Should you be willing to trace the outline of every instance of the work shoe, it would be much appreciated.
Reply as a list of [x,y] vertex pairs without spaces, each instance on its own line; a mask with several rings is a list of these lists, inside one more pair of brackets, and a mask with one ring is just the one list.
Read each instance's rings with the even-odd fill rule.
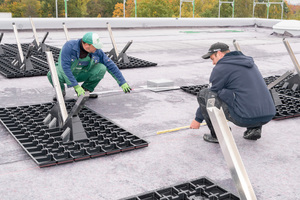
[[203,137],[204,140],[211,143],[218,143],[218,139],[214,137],[210,134],[204,134]]
[[84,90],[90,93],[89,96],[89,98],[97,98],[98,96],[98,94],[91,94],[92,92],[85,88],[83,88]]
[[252,140],[256,140],[260,138],[261,138],[261,131],[262,127],[256,127],[254,128],[246,128],[248,129],[244,132],[244,136],[242,136],[246,139]]
[[[63,90],[62,91],[63,98],[65,98],[66,94],[66,92],[67,91]],[[56,93],[53,97],[53,101],[57,101]]]

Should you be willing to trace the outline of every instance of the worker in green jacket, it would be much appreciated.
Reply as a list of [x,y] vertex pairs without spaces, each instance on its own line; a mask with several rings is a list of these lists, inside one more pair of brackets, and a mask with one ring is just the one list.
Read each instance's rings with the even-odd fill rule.
[[[89,32],[84,35],[82,39],[74,40],[67,41],[61,49],[58,61],[56,64],[57,73],[63,95],[64,96],[66,95],[65,88],[65,83],[69,89],[69,87],[73,87],[78,96],[84,95],[86,91],[93,92],[95,88],[102,79],[107,71],[109,72],[123,90],[125,93],[130,92],[131,89],[119,69],[111,59],[101,50],[102,46],[98,34],[91,32]],[[50,82],[53,86],[50,70],[47,75]],[[80,86],[79,82],[84,82]],[[56,96],[52,99],[56,101]]]

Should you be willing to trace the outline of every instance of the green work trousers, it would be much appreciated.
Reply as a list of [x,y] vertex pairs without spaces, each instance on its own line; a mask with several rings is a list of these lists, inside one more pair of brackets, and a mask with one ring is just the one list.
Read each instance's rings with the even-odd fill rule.
[[[82,82],[84,83],[80,86],[88,90],[91,92],[93,92],[98,83],[102,80],[105,74],[107,69],[106,66],[100,63],[95,63],[97,64],[90,63],[90,65],[86,66],[81,66],[77,65],[78,63],[79,62],[74,62],[71,67],[72,73],[77,81],[78,82]],[[61,66],[57,63],[56,66],[58,77],[60,84],[62,90],[66,89],[65,88],[64,84],[70,85],[71,84],[69,80],[63,71]],[[48,79],[52,85],[53,86],[51,75],[51,74],[50,70],[47,75]],[[79,60],[81,61],[86,61],[86,58],[82,59]]]

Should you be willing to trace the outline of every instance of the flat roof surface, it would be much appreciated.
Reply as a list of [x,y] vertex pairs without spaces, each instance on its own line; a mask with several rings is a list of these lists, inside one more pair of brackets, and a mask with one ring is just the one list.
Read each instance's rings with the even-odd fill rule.
[[[162,92],[155,92],[148,90],[137,90],[147,84],[147,80],[166,79],[172,80],[176,86],[198,85],[207,84],[213,66],[210,60],[204,60],[200,57],[206,53],[211,44],[219,41],[229,44],[231,50],[235,50],[232,43],[236,39],[245,55],[252,56],[264,77],[284,74],[288,70],[295,69],[280,36],[274,36],[271,29],[249,27],[239,28],[190,28],[124,29],[112,30],[119,51],[132,39],[133,43],[127,51],[128,55],[159,64],[154,67],[128,69],[120,70],[133,90],[129,95],[122,92],[113,92],[100,95],[97,99],[89,99],[85,105],[137,136],[149,142],[148,147],[134,151],[45,168],[39,168],[36,164],[4,127],[0,124],[0,189],[1,199],[94,199],[113,200],[127,197],[179,183],[184,183],[203,176],[208,177],[220,186],[232,193],[238,195],[232,178],[219,145],[205,142],[202,137],[210,131],[205,125],[198,130],[189,129],[157,135],[157,131],[190,125],[195,116],[198,105],[196,97],[181,90],[174,90]],[[300,199],[299,189],[300,185],[300,150],[299,146],[300,136],[300,118],[292,118],[279,121],[271,121],[263,127],[262,138],[256,141],[245,140],[242,136],[245,129],[229,123],[237,146],[257,198],[262,200],[285,199]],[[51,102],[54,90],[45,76],[9,79],[0,75],[0,107],[11,107]],[[95,90],[96,92],[120,90],[115,80],[107,73]],[[63,30],[49,32],[46,44],[61,48],[66,41]],[[104,30],[93,30],[99,33],[104,44],[104,51],[109,51],[112,47],[108,32]],[[300,60],[300,38],[287,38],[298,60]],[[33,41],[33,32],[19,32],[20,43],[28,43]],[[4,34],[2,43],[16,43],[13,32]],[[82,38],[84,31],[69,30],[70,39]],[[74,91],[71,87],[67,92],[67,98],[74,98]],[[41,40],[44,32],[36,32]]]

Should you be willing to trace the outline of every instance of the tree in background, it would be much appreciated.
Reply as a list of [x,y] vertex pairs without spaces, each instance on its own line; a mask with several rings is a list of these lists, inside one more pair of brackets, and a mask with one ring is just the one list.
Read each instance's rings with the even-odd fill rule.
[[[110,17],[115,16],[123,17],[123,0],[68,0],[67,5],[68,17]],[[0,12],[11,12],[13,17],[56,17],[56,11],[55,4],[56,0],[0,0]],[[180,4],[180,0],[137,0],[137,17],[179,17]],[[218,17],[219,7],[219,0],[195,0],[195,17]],[[253,7],[253,0],[235,0],[234,17],[252,17]],[[300,19],[300,6],[292,5],[288,5],[286,0],[285,0],[284,7],[284,12],[283,19]],[[270,4],[269,13],[269,18],[281,19],[281,5]],[[183,17],[193,17],[193,8],[192,3],[187,2],[182,4],[181,15]],[[267,18],[267,6],[263,4],[256,4],[255,9],[255,17],[262,18]],[[127,0],[125,12],[126,17],[135,17],[135,7],[134,0]],[[231,4],[222,4],[220,13],[222,17],[232,17],[232,8]],[[65,17],[65,0],[57,0],[58,6],[58,17]],[[281,0],[272,0],[271,2],[277,1],[281,3]],[[264,0],[257,0],[258,2],[262,2]]]
[[195,17],[218,17],[218,10],[219,0],[196,0],[195,3]]
[[0,9],[1,12],[10,12],[12,13],[12,17],[24,17],[24,12],[23,12],[24,10],[23,6],[24,6],[21,2],[21,0],[3,0],[5,1],[1,4]]
[[127,0],[125,6],[126,6],[125,9],[125,17],[135,17],[135,5],[134,0]]
[[170,9],[169,1],[167,0],[150,0],[152,1],[146,0],[140,0],[138,3],[137,8],[137,12],[138,12],[137,16],[140,17],[172,17],[173,15],[173,11],[174,10]]
[[37,0],[22,0],[22,2],[24,10],[23,12],[24,12],[23,16],[26,17],[41,17],[41,2]]
[[285,12],[284,12],[286,16],[287,19],[295,19],[300,20],[300,5],[296,6],[298,5],[288,5],[286,1],[286,0],[285,1],[285,3],[287,7],[285,8]]
[[87,7],[87,3],[91,0],[68,0],[67,5],[67,11],[68,17],[84,17],[88,16]]
[[[181,13],[181,17],[185,18],[192,17],[193,17],[193,4],[190,2],[184,2],[183,4],[182,2]],[[179,7],[179,13],[178,17],[180,17],[180,1],[177,7]]]
[[[41,2],[41,16],[44,17],[56,17],[56,1],[54,0],[40,0]],[[57,1],[58,7],[58,17],[65,17],[65,7],[64,0],[59,0]]]
[[88,17],[95,17],[99,16],[106,17],[112,17],[115,6],[118,3],[123,3],[123,0],[90,0],[87,4],[87,9]]
[[221,6],[220,11],[220,17],[226,18],[228,17],[232,17],[233,12],[232,14],[233,11],[234,13],[233,8],[231,3],[225,3],[224,5],[224,2]]
[[252,17],[253,9],[253,0],[237,0],[236,2],[235,0],[234,13],[234,17],[238,17],[236,18],[243,17]]
[[113,16],[111,17],[123,17],[124,13],[123,15],[123,11],[124,7],[123,9],[123,3],[117,3],[115,6],[115,10],[113,12]]
[[100,0],[91,0],[87,3],[87,7],[88,17],[98,17],[100,15],[101,17],[101,7]]

